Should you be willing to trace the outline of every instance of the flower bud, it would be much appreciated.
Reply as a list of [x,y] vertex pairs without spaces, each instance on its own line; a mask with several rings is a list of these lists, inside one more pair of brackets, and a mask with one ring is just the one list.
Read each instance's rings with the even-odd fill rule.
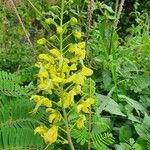
[[40,45],[44,45],[46,43],[46,39],[44,38],[40,38],[42,39],[37,40],[37,43]]
[[46,23],[50,25],[51,24],[53,23],[53,19],[51,18],[49,18],[45,20]]
[[74,35],[76,39],[80,39],[82,35],[81,32],[77,31],[74,31],[73,35]]
[[49,39],[52,41],[56,40],[57,36],[55,35],[51,36]]
[[73,16],[70,20],[70,24],[72,25],[76,25],[78,22],[78,20],[74,17]]
[[63,34],[63,28],[59,26],[58,26],[56,30],[57,33],[59,34]]

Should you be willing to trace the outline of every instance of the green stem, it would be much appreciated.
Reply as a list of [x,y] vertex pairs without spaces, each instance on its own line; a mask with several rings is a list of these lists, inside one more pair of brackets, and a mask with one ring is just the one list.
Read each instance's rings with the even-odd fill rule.
[[70,148],[72,149],[70,150],[75,150],[72,140],[69,126],[67,115],[66,111],[63,107],[63,112],[65,121],[65,125],[67,133],[67,137],[69,144]]
[[[63,106],[64,92],[63,85],[61,85],[60,89],[61,87],[61,96],[62,106],[64,119],[65,127],[66,129],[68,142],[71,150],[75,150],[72,140],[69,126],[67,115],[66,110]],[[65,0],[61,0],[61,6],[60,21],[60,27],[64,28],[63,27],[63,22],[64,8],[64,4]],[[62,54],[63,50],[63,34],[64,33],[60,34],[60,51]]]

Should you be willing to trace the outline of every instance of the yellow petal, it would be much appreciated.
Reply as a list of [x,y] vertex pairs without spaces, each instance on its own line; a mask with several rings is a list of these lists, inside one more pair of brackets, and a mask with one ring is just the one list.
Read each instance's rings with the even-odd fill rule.
[[85,42],[80,42],[79,41],[78,46],[80,49],[84,49],[86,44]]
[[93,74],[93,70],[91,70],[91,69],[84,66],[82,69],[81,74],[85,76],[91,76]]
[[35,128],[34,132],[35,134],[38,133],[41,135],[42,135],[48,131],[46,130],[48,130],[46,126],[40,125],[42,126],[40,126],[36,128]]
[[80,115],[80,117],[76,122],[77,129],[78,128],[80,129],[84,127],[84,122],[86,119],[85,115]]
[[70,67],[70,71],[73,71],[77,70],[77,64],[72,64]]
[[62,56],[62,55],[60,51],[56,49],[52,49],[49,51],[54,57],[59,58]]
[[55,123],[61,120],[62,118],[62,117],[59,111],[53,109],[52,112],[53,113],[49,115],[49,121],[50,123],[54,122]]
[[81,92],[81,86],[80,85],[76,85],[75,87],[74,85],[73,92],[74,90],[76,94],[80,94]]
[[64,98],[63,105],[64,108],[67,108],[74,103],[74,97],[76,94],[72,89],[70,92],[69,90],[69,94],[68,92]]
[[39,57],[39,59],[42,59],[48,61],[50,60],[49,56],[45,54],[40,54]]
[[75,57],[79,60],[80,60],[83,59],[81,60],[85,59],[86,51],[81,49],[78,49],[78,51],[75,51]]
[[42,101],[42,105],[48,107],[52,107],[52,103],[51,100],[50,100],[47,98],[43,98]]
[[47,143],[51,144],[56,142],[58,137],[58,127],[56,126],[52,126],[43,136],[44,139],[46,143]]
[[93,104],[95,103],[95,99],[91,98],[89,98],[85,101],[81,103],[86,107],[89,107]]
[[83,106],[84,105],[81,104],[77,105],[76,111],[78,112],[78,113],[82,110]]

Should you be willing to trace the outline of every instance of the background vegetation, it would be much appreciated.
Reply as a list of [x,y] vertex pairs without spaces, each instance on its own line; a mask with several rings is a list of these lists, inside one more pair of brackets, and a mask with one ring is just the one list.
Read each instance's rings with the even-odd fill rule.
[[[92,149],[103,150],[150,150],[150,116],[149,112],[150,108],[150,37],[149,33],[150,29],[150,2],[146,0],[120,0],[113,1],[109,0],[97,1],[89,0],[74,0],[73,4],[69,6],[68,12],[64,15],[64,21],[68,21],[68,18],[75,16],[78,20],[77,30],[82,30],[85,34],[83,38],[86,42],[87,54],[85,64],[94,70],[92,77],[94,83],[92,88],[95,89],[96,104],[93,109],[96,115],[92,118],[95,125],[92,129],[91,135],[92,143]],[[31,94],[36,93],[38,83],[36,78],[38,70],[34,65],[37,61],[39,54],[46,52],[51,46],[39,46],[36,41],[43,37],[48,38],[55,33],[55,27],[49,27],[45,22],[45,18],[54,17],[58,6],[60,6],[60,1],[44,0],[1,0],[0,3],[0,90],[0,150],[8,149],[13,150],[43,150],[46,148],[52,150],[65,150],[69,149],[67,144],[62,145],[59,143],[50,145],[48,148],[43,140],[38,134],[34,134],[34,129],[41,124],[49,125],[47,114],[42,106],[36,114],[31,113],[35,106],[34,102],[30,100]],[[88,136],[85,128],[78,130],[73,130],[72,134],[73,142],[76,150],[87,150],[86,144]]]

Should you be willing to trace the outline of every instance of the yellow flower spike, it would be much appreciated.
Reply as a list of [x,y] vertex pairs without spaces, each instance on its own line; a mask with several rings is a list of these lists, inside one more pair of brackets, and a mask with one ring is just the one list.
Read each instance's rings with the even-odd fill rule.
[[44,61],[49,61],[50,59],[47,54],[40,54],[39,57],[39,59],[46,60]]
[[79,42],[78,44],[78,48],[83,49],[85,48],[86,42]]
[[43,137],[46,143],[51,144],[56,142],[58,137],[58,127],[54,125],[43,135]]
[[55,21],[51,18],[47,18],[46,20],[45,18],[45,22],[50,25],[51,24]]
[[82,33],[78,31],[74,31],[73,34],[74,35],[76,39],[81,39],[82,34],[80,34]]
[[85,76],[91,76],[93,74],[93,70],[91,70],[91,69],[84,66],[82,69],[81,74]]
[[37,40],[37,43],[40,45],[44,45],[46,43],[46,39],[44,38],[40,38],[42,39]]
[[37,134],[43,135],[47,132],[48,128],[45,126],[41,125],[41,126],[35,128],[34,133],[34,134],[39,133]]
[[71,17],[70,22],[71,25],[75,25],[79,22],[78,21],[75,17]]
[[59,25],[56,29],[57,34],[63,34],[63,28],[60,26]]
[[80,118],[76,121],[76,125],[78,129],[80,129],[84,127],[84,122],[86,119],[85,115],[79,115]]
[[61,59],[62,55],[60,51],[56,49],[51,49],[49,52],[55,57],[59,59],[60,57]]
[[68,108],[70,106],[74,103],[74,96],[77,94],[72,90],[70,91],[69,92],[65,94],[63,102],[63,106],[64,108]]

